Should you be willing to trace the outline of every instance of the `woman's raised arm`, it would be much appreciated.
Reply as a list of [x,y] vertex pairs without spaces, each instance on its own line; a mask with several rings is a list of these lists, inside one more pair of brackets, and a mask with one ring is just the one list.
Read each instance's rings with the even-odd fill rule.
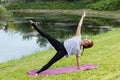
[[78,25],[76,32],[76,35],[81,35],[81,27],[83,23],[84,18],[86,15],[86,11],[83,12],[85,13],[83,13]]

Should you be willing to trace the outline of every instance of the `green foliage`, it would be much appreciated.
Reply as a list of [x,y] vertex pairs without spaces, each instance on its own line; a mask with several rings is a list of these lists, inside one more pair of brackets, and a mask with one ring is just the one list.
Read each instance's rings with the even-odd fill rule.
[[83,1],[71,0],[68,0],[73,2],[39,2],[25,3],[26,2],[22,3],[24,2],[20,3],[22,2],[18,3],[12,3],[6,6],[7,9],[78,9],[89,8],[97,10],[119,10],[120,8],[120,4],[119,6],[120,0],[100,0],[86,1],[88,0]]
[[120,0],[102,0],[94,4],[88,6],[89,8],[97,10],[119,10],[120,8]]
[[79,0],[66,0],[70,2],[78,1]]
[[87,2],[37,2],[33,3],[17,3],[11,4],[5,7],[8,9],[78,9],[85,8],[86,5],[90,3]]
[[6,17],[4,16],[7,14],[7,10],[2,6],[0,4],[0,18]]

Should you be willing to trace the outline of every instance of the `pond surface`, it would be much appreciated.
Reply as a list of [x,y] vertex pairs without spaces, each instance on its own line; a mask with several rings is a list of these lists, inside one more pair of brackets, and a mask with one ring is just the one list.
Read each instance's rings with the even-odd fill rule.
[[[79,19],[74,20],[54,20],[37,18],[29,17],[23,17],[22,19],[20,18],[15,19],[11,21],[1,21],[0,24],[0,59],[0,63],[8,61],[8,60],[21,58],[21,57],[29,55],[37,51],[41,51],[46,50],[52,48],[52,47],[45,38],[41,37],[36,31],[32,29],[30,24],[28,23],[28,19],[33,19],[38,26],[40,26],[40,28],[49,34],[61,41],[63,41],[71,36],[73,36],[75,33],[76,27],[78,23]],[[120,23],[116,22],[115,20],[111,20],[99,18],[86,18],[84,22],[82,30],[83,38],[87,35],[88,36],[91,38],[91,37],[100,33],[100,32],[104,32],[112,30],[115,25],[117,27]]]

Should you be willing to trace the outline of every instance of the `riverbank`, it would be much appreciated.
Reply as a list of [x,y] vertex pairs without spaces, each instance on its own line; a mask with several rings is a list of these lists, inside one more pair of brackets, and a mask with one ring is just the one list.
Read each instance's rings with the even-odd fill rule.
[[[85,64],[92,63],[100,67],[97,69],[85,71],[76,72],[64,74],[59,75],[55,75],[42,77],[43,76],[34,77],[30,77],[25,73],[29,70],[42,68],[41,67],[54,55],[55,51],[54,50],[50,50],[39,52],[37,52],[29,56],[21,58],[22,59],[17,60],[13,60],[5,63],[1,63],[0,66],[0,80],[39,80],[37,79],[44,80],[58,80],[56,79],[63,80],[74,80],[72,79],[81,80],[115,80],[119,77],[120,77],[120,62],[119,58],[120,54],[119,55],[120,49],[120,42],[119,44],[120,37],[120,33],[119,35],[120,30],[119,28],[107,33],[103,33],[99,35],[93,36],[92,38],[94,41],[94,47],[90,49],[86,50],[85,51],[84,55],[81,58],[81,65]],[[75,56],[71,56],[70,58],[64,58],[53,65],[51,68],[55,68],[67,66],[76,65],[75,58]]]
[[89,9],[85,9],[73,10],[62,10],[58,9],[56,10],[42,9],[19,9],[17,10],[10,10],[10,12],[14,12],[15,14],[15,12],[20,13],[42,13],[55,14],[65,14],[76,15],[81,16],[81,15],[83,12],[85,10],[87,14],[87,17],[99,17],[111,19],[112,18],[113,19],[120,20],[120,13],[119,15],[120,11],[98,11]]

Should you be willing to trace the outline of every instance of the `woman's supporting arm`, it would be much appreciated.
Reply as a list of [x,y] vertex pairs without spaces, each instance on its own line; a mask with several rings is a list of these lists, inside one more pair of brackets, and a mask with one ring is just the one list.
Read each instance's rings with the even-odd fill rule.
[[78,70],[80,70],[80,58],[77,54],[76,56],[76,59]]

